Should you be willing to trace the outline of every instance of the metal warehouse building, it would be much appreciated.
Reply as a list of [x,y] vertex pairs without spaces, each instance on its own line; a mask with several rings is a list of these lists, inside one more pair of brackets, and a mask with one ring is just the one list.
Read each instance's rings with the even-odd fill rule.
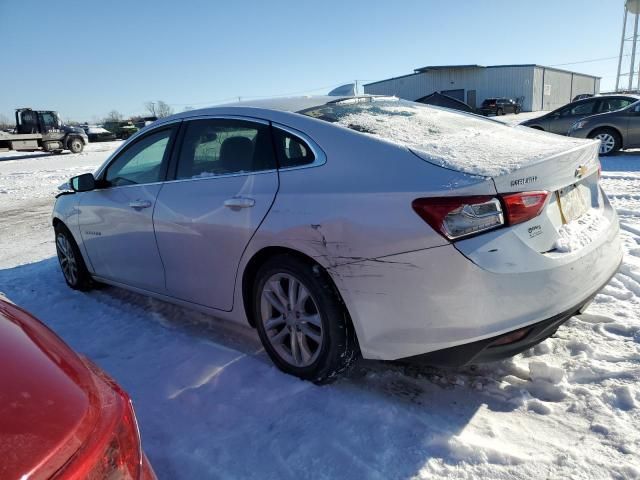
[[487,98],[503,97],[519,99],[524,111],[552,110],[568,103],[578,94],[595,94],[599,92],[601,78],[580,73],[532,64],[500,65],[491,66],[471,65],[429,66],[417,69],[411,74],[370,83],[364,85],[364,92],[370,94],[392,95],[414,101],[431,94],[437,92],[462,100],[474,108],[479,107],[483,100]]

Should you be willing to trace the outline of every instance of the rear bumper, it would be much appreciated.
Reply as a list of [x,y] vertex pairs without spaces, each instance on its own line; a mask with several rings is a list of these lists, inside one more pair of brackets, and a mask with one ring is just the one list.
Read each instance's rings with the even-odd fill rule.
[[[473,248],[463,254],[453,244],[335,267],[330,271],[344,299],[354,324],[363,356],[370,359],[397,360],[462,346],[470,351],[462,362],[491,360],[494,352],[503,356],[516,353],[540,341],[580,308],[603,287],[617,270],[622,258],[616,213],[609,206],[606,213],[611,224],[587,247],[565,254],[540,254],[509,240],[508,245],[519,247],[510,254],[500,254],[506,269],[499,271],[482,267],[473,261]],[[483,353],[484,359],[477,357],[496,337],[545,322],[552,327],[532,330],[520,343]]]
[[[596,294],[593,295],[566,311],[545,320],[517,330],[475,342],[402,359],[407,362],[434,366],[449,367],[460,367],[471,364],[496,361],[511,357],[529,349],[553,335],[559,327],[573,316],[582,312],[590,303]],[[503,344],[496,344],[509,335],[524,329],[527,333],[518,340]],[[609,281],[610,277],[598,290],[605,286]]]

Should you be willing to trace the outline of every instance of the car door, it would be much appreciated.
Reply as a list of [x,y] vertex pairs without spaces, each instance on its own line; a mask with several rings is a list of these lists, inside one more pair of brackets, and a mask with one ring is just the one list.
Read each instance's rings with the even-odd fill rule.
[[557,114],[549,121],[549,132],[566,135],[573,124],[580,119],[593,114],[596,113],[597,100],[588,100],[586,101],[582,101],[575,104],[571,104],[559,110]]
[[640,102],[637,104],[632,105],[626,109],[615,113],[614,125],[621,131],[623,138],[623,148],[637,147],[640,146]]
[[106,279],[158,293],[165,293],[164,270],[155,240],[152,217],[158,193],[166,176],[170,153],[178,124],[160,127],[137,139],[116,155],[98,176],[97,182],[99,189],[83,193],[79,202],[79,225],[84,245],[95,274]]
[[185,121],[181,135],[179,154],[175,156],[173,180],[167,181],[160,192],[153,218],[158,246],[165,269],[167,293],[177,298],[209,307],[228,311],[232,309],[235,280],[239,262],[246,246],[269,210],[275,198],[279,182],[269,123],[264,121],[218,117]]

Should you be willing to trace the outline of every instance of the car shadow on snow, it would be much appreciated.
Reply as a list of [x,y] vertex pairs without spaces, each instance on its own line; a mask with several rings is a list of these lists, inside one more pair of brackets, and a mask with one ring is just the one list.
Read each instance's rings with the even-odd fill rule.
[[[513,393],[501,387],[503,377],[518,374],[508,361],[489,368],[446,370],[387,362],[361,361],[351,376],[328,386],[319,387],[284,374],[272,366],[253,330],[113,287],[106,287],[86,293],[74,291],[66,287],[54,257],[49,259],[0,271],[0,292],[48,324],[75,349],[93,359],[127,389],[134,400],[141,427],[144,447],[160,478],[200,478],[210,476],[226,478],[410,478],[431,462],[454,465],[461,461],[459,438],[480,410],[509,411],[520,406]],[[487,457],[478,454],[478,462]]]
[[601,164],[603,172],[613,172],[617,171],[624,172],[640,172],[640,150],[630,150],[628,151],[622,151],[618,152],[614,155],[604,157],[600,157]]

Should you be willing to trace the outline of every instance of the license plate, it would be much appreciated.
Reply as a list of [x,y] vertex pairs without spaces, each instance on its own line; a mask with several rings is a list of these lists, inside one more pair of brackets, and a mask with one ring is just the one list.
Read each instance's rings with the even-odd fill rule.
[[582,193],[580,188],[575,186],[570,186],[558,191],[559,203],[563,218],[564,223],[568,223],[579,218],[581,216],[588,211],[588,206]]

